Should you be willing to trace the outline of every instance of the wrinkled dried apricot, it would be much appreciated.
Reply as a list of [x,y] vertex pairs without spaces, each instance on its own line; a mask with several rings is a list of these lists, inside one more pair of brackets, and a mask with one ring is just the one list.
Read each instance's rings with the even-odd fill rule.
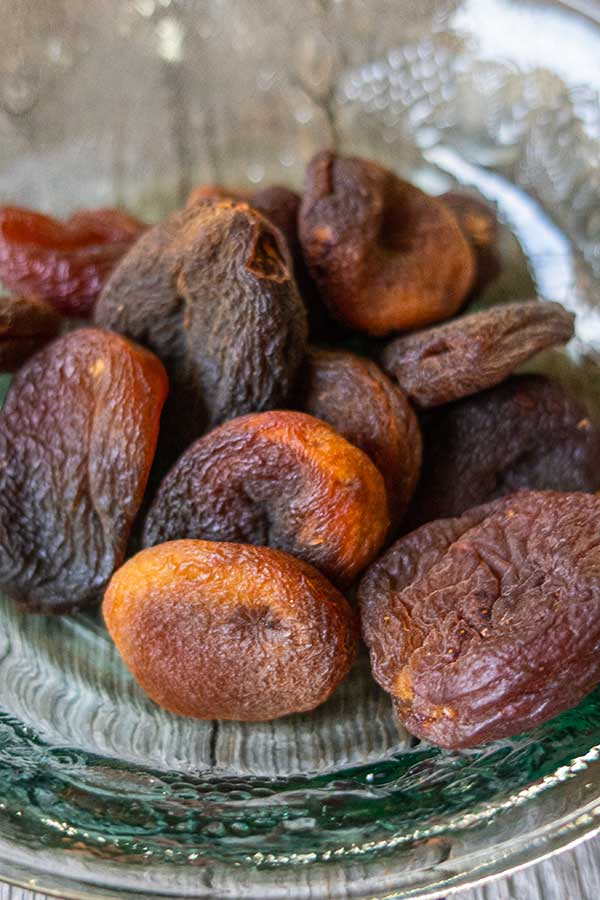
[[17,369],[23,362],[57,335],[61,327],[62,317],[48,304],[41,301],[12,296],[0,296],[0,371],[8,372]]
[[401,519],[415,490],[421,466],[421,434],[415,413],[402,391],[392,383],[375,363],[347,352],[311,349],[307,356],[299,392],[301,407],[304,411],[327,422],[351,443],[359,447],[370,457],[384,477],[391,520],[396,523]]
[[481,391],[501,382],[533,355],[548,347],[567,342],[574,334],[574,316],[555,302],[527,301],[493,307],[426,330],[397,338],[386,347],[381,358],[384,369],[393,376],[414,403],[423,408],[438,406]]
[[519,375],[488,391],[448,406],[435,412],[424,426],[425,448],[421,481],[408,517],[411,528],[434,519],[460,515],[469,508],[520,489],[553,490],[593,492],[600,487],[600,429],[590,420],[587,410],[555,381],[540,375]]
[[220,185],[207,184],[196,187],[191,193],[187,203],[188,208],[208,198],[220,199],[229,198],[234,200],[246,202],[261,213],[279,229],[285,239],[291,258],[294,276],[307,310],[311,335],[326,337],[331,333],[332,325],[328,318],[314,282],[309,273],[303,256],[298,233],[298,216],[301,200],[300,195],[285,186],[277,185],[270,185],[254,192],[238,188],[230,189]]
[[413,328],[447,318],[457,311],[471,287],[474,275],[473,254],[454,216],[444,204],[374,163],[354,157],[340,157],[331,152],[321,152],[313,158],[307,169],[305,189],[299,216],[300,239],[309,270],[333,316],[351,328],[377,336]]
[[359,589],[363,634],[369,647],[374,678],[392,695],[399,719],[414,734],[447,748],[460,748],[520,733],[577,704],[600,680],[600,497],[581,493],[521,492],[471,510],[459,519],[433,521],[400,540],[366,572]]
[[138,553],[113,576],[104,599],[103,614],[110,633],[132,674],[154,701],[174,713],[205,719],[266,720],[312,709],[324,702],[349,670],[356,653],[358,626],[346,599],[312,566],[274,549],[229,543],[184,540],[165,543]]
[[30,210],[14,207],[0,207],[0,280],[7,289],[29,298],[46,300],[64,314],[85,317],[89,316],[98,295],[116,264],[145,229],[146,225],[119,209],[103,209],[79,211],[63,222]]
[[278,227],[284,236],[292,258],[294,276],[307,310],[310,333],[315,337],[324,339],[332,334],[334,326],[329,318],[315,283],[310,274],[304,258],[298,232],[298,218],[301,202],[300,195],[284,186],[275,185],[266,187],[253,194],[250,201],[251,205],[264,215]]
[[484,291],[487,286],[498,277],[502,269],[502,263],[498,243],[498,221],[495,209],[491,204],[473,195],[457,191],[450,191],[438,197],[454,214],[473,252],[475,260],[475,275],[470,294],[475,297]]
[[267,545],[282,549],[316,566],[336,583],[349,584],[373,558],[385,539],[389,523],[383,478],[369,458],[325,423],[301,412],[273,411],[233,419],[192,444],[165,477],[148,512],[144,530],[145,547],[174,539],[188,538]]
[[58,612],[79,608],[99,600],[110,576],[123,560],[130,529],[141,502],[157,440],[160,412],[169,386],[162,364],[150,353],[115,334],[85,328],[66,335],[35,355],[19,370],[10,387],[0,417],[0,587],[31,611]]
[[282,232],[294,257],[295,263],[297,255],[301,253],[298,242],[297,227],[297,219],[301,198],[296,192],[284,186],[278,185],[270,185],[257,191],[252,191],[240,188],[229,188],[223,185],[211,184],[198,185],[191,191],[185,207],[190,208],[208,199],[219,200],[231,200],[248,204],[266,217]]
[[243,203],[206,200],[183,212],[175,213],[143,236],[121,262],[102,293],[95,310],[95,323],[127,335],[153,350],[166,365],[172,388],[165,412],[164,433],[172,438],[174,451],[180,451],[209,427],[246,412],[284,406],[293,388],[305,348],[307,326],[305,311],[289,269],[287,251],[277,230],[264,217]]
[[274,225],[278,228],[285,239],[292,258],[294,273],[299,281],[296,269],[300,268],[302,274],[306,272],[297,233],[297,218],[301,197],[290,189],[279,185],[272,185],[254,192],[238,188],[228,188],[221,185],[207,184],[196,187],[191,193],[185,208],[192,208],[208,199],[221,200],[230,200],[247,204],[262,214]]

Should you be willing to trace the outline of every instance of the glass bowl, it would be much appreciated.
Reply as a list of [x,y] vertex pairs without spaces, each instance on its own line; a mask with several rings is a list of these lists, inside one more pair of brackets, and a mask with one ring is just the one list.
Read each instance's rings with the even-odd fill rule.
[[[181,203],[195,183],[259,184],[275,180],[300,185],[306,159],[325,145],[373,157],[435,193],[459,183],[497,202],[502,222],[503,274],[481,299],[483,305],[537,294],[560,301],[577,313],[577,335],[565,352],[549,352],[535,360],[535,368],[553,372],[598,409],[600,400],[600,6],[594,3],[511,2],[507,0],[429,0],[418,4],[377,0],[306,0],[302,3],[249,0],[106,0],[101,4],[72,0],[0,0],[4,52],[0,56],[0,199],[63,214],[75,207],[120,204],[152,220]],[[526,864],[600,831],[600,691],[593,693],[580,706],[530,733],[461,753],[442,752],[397,730],[387,698],[370,679],[365,656],[329,702],[313,714],[256,724],[200,722],[173,717],[152,704],[132,682],[96,614],[28,618],[0,599],[0,877],[41,891],[72,897],[312,898],[437,897]]]

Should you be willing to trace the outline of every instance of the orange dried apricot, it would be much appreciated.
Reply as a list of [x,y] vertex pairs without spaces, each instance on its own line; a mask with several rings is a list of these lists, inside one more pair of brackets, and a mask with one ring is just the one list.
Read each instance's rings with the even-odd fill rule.
[[154,701],[174,713],[205,719],[266,720],[312,709],[324,702],[348,672],[356,653],[358,631],[355,617],[344,597],[312,566],[277,550],[246,545],[180,539],[141,551],[114,574],[103,601],[103,614],[110,633],[131,673]]
[[335,583],[349,584],[373,558],[383,544],[389,525],[385,487],[381,474],[366,455],[323,422],[301,412],[273,411],[234,418],[191,445],[163,480],[146,517],[144,529],[144,546],[185,538],[267,545],[282,549],[317,566]]

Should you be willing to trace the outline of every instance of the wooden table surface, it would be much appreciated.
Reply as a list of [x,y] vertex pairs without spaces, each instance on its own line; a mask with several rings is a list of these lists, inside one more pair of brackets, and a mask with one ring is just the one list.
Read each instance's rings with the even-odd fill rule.
[[[528,868],[510,877],[497,880],[479,888],[453,895],[458,900],[600,900],[600,837],[579,845],[573,850],[562,853],[540,864]],[[0,900],[48,900],[44,895],[6,885],[0,885]],[[289,900],[294,900],[291,892]]]

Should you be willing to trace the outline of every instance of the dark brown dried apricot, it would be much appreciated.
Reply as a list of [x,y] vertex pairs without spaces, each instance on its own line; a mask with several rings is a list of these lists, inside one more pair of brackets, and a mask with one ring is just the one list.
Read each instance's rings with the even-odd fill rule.
[[239,188],[230,188],[214,184],[204,184],[193,189],[187,201],[186,208],[192,208],[208,199],[223,200],[246,203],[262,214],[279,229],[285,239],[293,260],[294,270],[299,262],[302,268],[304,264],[297,232],[297,219],[301,198],[295,191],[280,185],[271,185],[254,192]]
[[424,455],[422,476],[408,519],[411,528],[434,519],[460,515],[469,508],[520,489],[576,491],[592,492],[600,487],[600,429],[592,423],[586,409],[556,382],[541,375],[514,376],[499,386],[436,411],[424,426]]
[[154,701],[174,713],[205,719],[266,720],[312,709],[324,702],[348,672],[357,651],[357,622],[345,598],[312,566],[274,549],[229,543],[183,540],[166,543],[138,553],[113,576],[104,599],[103,614],[110,633],[132,674]]
[[331,334],[333,325],[328,318],[315,284],[308,271],[303,255],[298,233],[298,220],[301,198],[299,194],[287,187],[279,185],[270,185],[254,192],[238,188],[230,189],[220,185],[199,185],[192,191],[187,202],[188,208],[208,198],[223,199],[228,197],[234,200],[246,202],[261,213],[278,228],[285,239],[291,257],[295,279],[307,309],[310,331],[313,336],[323,338]]
[[354,157],[341,157],[326,151],[316,155],[309,164],[299,219],[300,239],[309,270],[333,316],[351,328],[375,335],[410,329],[447,318],[457,311],[470,289],[474,275],[473,254],[454,216],[444,204],[374,163]]
[[301,295],[307,309],[310,333],[316,338],[324,339],[340,329],[329,318],[315,283],[308,270],[303,254],[298,231],[298,219],[301,202],[301,196],[285,186],[273,185],[264,188],[253,194],[249,202],[279,228],[285,239],[292,258],[294,275]]
[[325,423],[301,412],[273,411],[241,417],[226,423],[191,445],[165,477],[148,512],[144,529],[144,546],[186,538],[268,545],[282,549],[316,566],[336,583],[348,585],[376,555],[385,539],[389,524],[383,478],[369,458]]
[[423,408],[438,406],[484,390],[501,382],[527,360],[545,348],[568,342],[574,332],[574,316],[557,303],[540,301],[525,301],[493,307],[426,330],[397,338],[387,345],[381,357],[383,368],[393,376],[414,403]]
[[29,298],[46,300],[64,314],[76,316],[88,317],[103,286],[116,264],[147,226],[127,213],[117,209],[84,210],[76,213],[63,222],[33,211],[16,207],[0,207],[0,281],[10,290]]
[[98,301],[95,312],[96,324],[118,331],[150,348],[164,361],[173,387],[165,411],[165,433],[173,439],[173,451],[180,451],[209,427],[243,413],[285,405],[293,388],[306,345],[306,313],[290,272],[287,252],[279,233],[266,219],[246,205],[227,200],[205,201],[171,216],[142,237],[118,266]]
[[327,422],[345,438],[365,452],[375,464],[384,477],[391,521],[395,523],[399,522],[406,510],[415,490],[420,471],[422,447],[420,430],[416,416],[404,394],[381,370],[374,362],[346,352],[312,349],[307,356],[299,393],[301,407],[303,411]]
[[433,521],[397,542],[363,577],[359,591],[363,633],[369,647],[374,678],[392,695],[400,721],[414,734],[447,748],[461,748],[517,734],[538,724],[577,704],[600,680],[600,497],[580,493],[520,492],[472,510],[459,519]]
[[8,372],[16,370],[23,362],[58,334],[63,320],[53,307],[42,301],[13,296],[0,296],[0,371]]
[[469,294],[475,297],[482,293],[489,284],[497,278],[503,268],[498,243],[498,220],[494,206],[478,197],[459,191],[450,191],[438,197],[454,214],[473,252],[475,260],[475,277]]
[[0,417],[0,587],[30,611],[64,612],[98,601],[112,573],[123,560],[130,529],[141,502],[157,440],[160,414],[169,384],[159,359],[118,335],[85,328],[66,335],[35,355],[19,370],[10,387]]

